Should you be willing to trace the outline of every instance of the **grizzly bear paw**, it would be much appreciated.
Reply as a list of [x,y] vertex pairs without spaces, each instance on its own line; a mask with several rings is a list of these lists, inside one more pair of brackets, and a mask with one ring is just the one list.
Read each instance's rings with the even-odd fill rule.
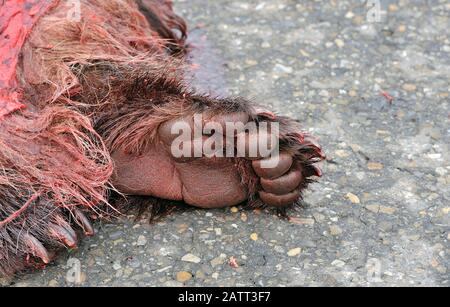
[[[320,147],[311,136],[301,131],[296,121],[265,111],[260,111],[241,103],[241,109],[231,111],[217,109],[213,111],[207,109],[198,114],[190,114],[169,120],[159,126],[156,137],[140,154],[130,154],[125,150],[117,150],[111,154],[115,163],[115,174],[113,183],[118,190],[126,194],[154,196],[159,198],[182,201],[190,205],[205,208],[213,208],[237,205],[247,200],[252,204],[283,207],[297,203],[302,196],[302,192],[315,176],[321,176],[321,170],[314,164],[325,158]],[[220,105],[221,101],[217,100],[215,104]]]

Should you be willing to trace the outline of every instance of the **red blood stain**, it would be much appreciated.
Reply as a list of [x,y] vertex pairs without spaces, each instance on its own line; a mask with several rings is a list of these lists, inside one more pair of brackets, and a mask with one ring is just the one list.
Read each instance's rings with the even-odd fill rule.
[[232,256],[229,260],[229,265],[233,268],[237,268],[239,267],[239,263],[238,265],[236,258]]
[[380,95],[383,96],[391,105],[394,99],[394,97],[393,97],[388,93],[384,91],[382,91],[381,90]]
[[25,106],[21,101],[21,94],[16,77],[16,70],[20,52],[25,41],[36,23],[42,15],[58,4],[59,0],[6,0],[0,7],[0,120],[6,115],[14,111],[25,108]]

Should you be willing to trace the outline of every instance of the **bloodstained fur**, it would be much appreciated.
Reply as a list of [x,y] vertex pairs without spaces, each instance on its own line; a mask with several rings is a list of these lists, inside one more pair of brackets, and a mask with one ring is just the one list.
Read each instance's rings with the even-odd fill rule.
[[[66,18],[67,8],[61,3],[40,20],[23,47],[17,73],[18,82],[26,109],[6,116],[0,122],[0,275],[10,275],[36,262],[29,259],[38,256],[38,251],[30,249],[30,238],[36,238],[52,254],[65,246],[49,232],[49,225],[58,225],[66,229],[75,223],[73,208],[79,208],[92,218],[105,218],[119,214],[117,209],[136,204],[142,210],[147,207],[151,220],[181,207],[180,203],[139,196],[125,196],[115,191],[111,183],[114,167],[110,153],[116,150],[124,150],[131,154],[139,154],[151,143],[155,141],[157,128],[163,122],[191,114],[207,111],[213,114],[247,112],[254,121],[276,121],[280,123],[280,149],[291,153],[302,167],[305,180],[300,188],[304,189],[318,171],[313,165],[324,158],[320,148],[310,136],[298,133],[299,124],[288,118],[258,112],[249,101],[242,98],[219,98],[195,94],[184,80],[186,69],[184,60],[186,29],[184,21],[173,13],[170,0],[81,0],[82,21],[71,21]],[[235,162],[248,193],[250,207],[265,206],[258,198],[259,182],[248,160],[235,158]],[[287,215],[282,208],[279,214]]]

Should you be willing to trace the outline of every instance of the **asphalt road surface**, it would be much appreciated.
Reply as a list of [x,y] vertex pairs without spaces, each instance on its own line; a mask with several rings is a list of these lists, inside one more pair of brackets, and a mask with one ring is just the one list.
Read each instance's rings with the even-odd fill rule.
[[84,240],[78,250],[65,253],[52,265],[41,271],[1,282],[18,286],[363,286],[449,286],[450,242],[450,97],[450,5],[448,1],[381,1],[381,11],[373,11],[362,1],[311,1],[273,0],[267,1],[177,0],[175,10],[188,20],[193,35],[194,61],[200,67],[194,84],[201,90],[222,94],[243,95],[300,120],[306,130],[318,136],[329,158],[322,165],[325,176],[306,193],[303,210],[291,212],[292,220],[286,221],[269,212],[256,212],[233,208],[217,210],[194,210],[174,214],[150,226],[144,221],[135,224],[131,216],[112,223],[97,224],[97,236]]

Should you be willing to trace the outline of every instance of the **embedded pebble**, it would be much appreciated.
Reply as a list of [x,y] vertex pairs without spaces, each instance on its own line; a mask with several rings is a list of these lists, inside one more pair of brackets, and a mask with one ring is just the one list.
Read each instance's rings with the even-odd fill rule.
[[291,217],[288,221],[294,224],[303,225],[313,226],[315,222],[315,220],[311,218],[301,218]]
[[343,40],[339,39],[335,39],[335,43],[337,46],[337,47],[341,48],[345,46],[345,44]]
[[176,278],[178,282],[184,283],[188,281],[192,278],[192,274],[188,272],[184,271],[183,271],[176,273]]
[[350,156],[350,153],[348,151],[342,150],[336,150],[335,153],[335,155],[341,158],[345,158]]
[[354,204],[359,204],[360,202],[360,200],[358,196],[350,192],[346,194],[346,197]]
[[141,235],[138,238],[137,242],[137,246],[145,246],[147,243],[147,238],[145,236]]
[[405,84],[401,87],[406,91],[410,91],[409,92],[415,91],[417,87],[415,86],[417,85],[411,84]]
[[330,264],[333,266],[337,267],[341,267],[345,266],[345,262],[341,260],[335,260]]
[[289,257],[293,257],[297,256],[301,253],[302,249],[300,248],[295,248],[290,250],[289,250],[287,254]]
[[220,254],[219,256],[210,261],[210,263],[212,267],[216,267],[216,266],[224,264],[227,258],[226,254]]
[[342,230],[339,226],[335,225],[331,225],[329,228],[330,230],[330,234],[334,236],[338,236],[338,235],[342,234],[343,231]]
[[190,253],[189,253],[185,255],[181,258],[182,261],[194,263],[200,263],[201,259],[201,258],[197,256]]
[[291,73],[293,72],[293,68],[291,67],[285,66],[281,64],[276,64],[274,67],[273,71],[276,73],[292,74]]
[[374,162],[370,162],[367,164],[367,168],[370,170],[382,170],[384,167],[382,163]]

